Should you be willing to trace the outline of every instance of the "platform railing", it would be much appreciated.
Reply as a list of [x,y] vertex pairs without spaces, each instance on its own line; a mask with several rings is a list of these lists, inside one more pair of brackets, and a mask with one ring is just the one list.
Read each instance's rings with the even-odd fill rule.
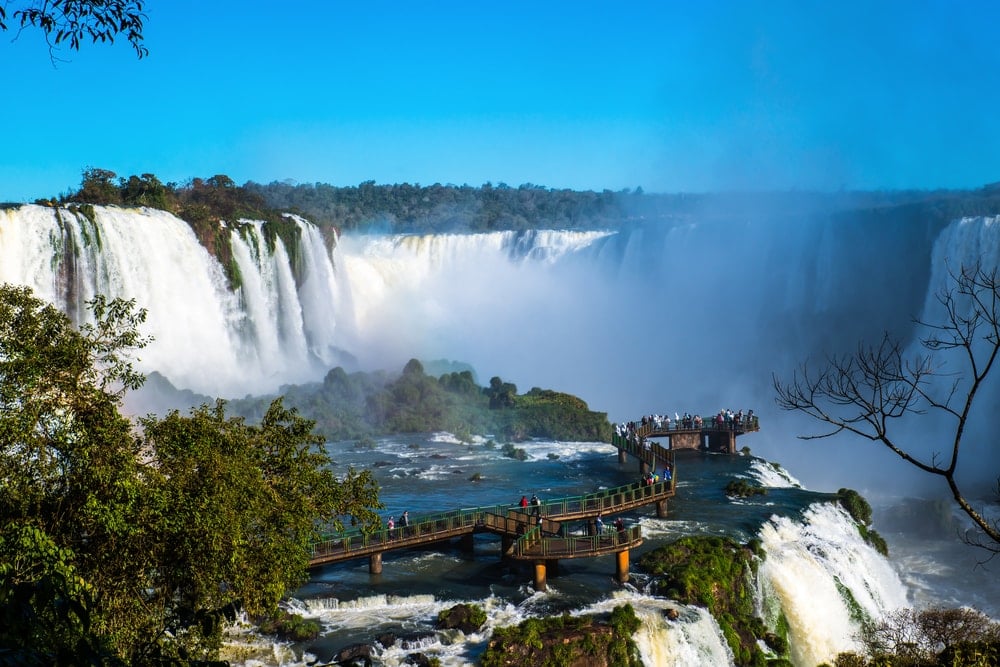
[[545,536],[535,527],[515,543],[512,554],[516,558],[572,558],[618,551],[630,548],[642,542],[641,529],[638,524],[621,530],[608,526],[599,534],[584,536]]

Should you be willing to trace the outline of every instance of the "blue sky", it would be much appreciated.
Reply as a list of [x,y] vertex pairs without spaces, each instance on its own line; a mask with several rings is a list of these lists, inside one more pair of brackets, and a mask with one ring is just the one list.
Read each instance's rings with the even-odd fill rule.
[[149,57],[138,61],[126,43],[60,52],[54,67],[39,33],[0,34],[4,135],[0,158],[0,201],[28,201],[75,189],[86,166],[107,168],[122,176],[152,172],[166,182],[225,173],[237,182],[286,180],[352,185],[371,179],[379,183],[532,184],[579,189],[635,188],[659,192],[698,192],[725,189],[964,188],[1000,181],[1000,48],[994,39],[1000,5],[984,2],[545,2],[348,2],[325,0],[273,3],[190,0],[148,0],[146,35]]

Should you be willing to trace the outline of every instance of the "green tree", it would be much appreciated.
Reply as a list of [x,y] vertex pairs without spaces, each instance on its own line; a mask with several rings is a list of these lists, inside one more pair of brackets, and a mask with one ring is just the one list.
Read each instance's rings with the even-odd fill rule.
[[68,45],[71,50],[78,51],[84,43],[113,43],[116,37],[124,36],[140,59],[149,53],[145,46],[143,32],[146,16],[143,12],[146,0],[10,0],[0,4],[0,31],[8,30],[8,15],[22,31],[28,28],[35,28],[42,31],[51,54],[64,45]]
[[114,171],[93,167],[87,167],[83,172],[80,190],[72,198],[78,202],[99,205],[120,204],[122,200],[122,195],[115,183],[116,175]]
[[223,616],[238,605],[252,613],[272,610],[287,589],[303,581],[311,541],[321,526],[341,527],[347,518],[367,526],[376,523],[377,488],[369,473],[334,475],[310,423],[275,400],[256,427],[225,417],[223,404],[134,423],[120,413],[121,397],[144,380],[132,367],[128,353],[148,342],[137,333],[146,315],[129,301],[97,299],[90,303],[95,322],[75,329],[64,313],[34,297],[26,287],[0,286],[0,506],[0,651],[28,662],[92,664],[99,662],[210,659],[216,654]]
[[146,172],[140,176],[133,175],[127,179],[120,179],[120,197],[123,204],[129,206],[144,206],[168,211],[171,207],[171,187],[162,183],[155,175]]
[[489,387],[484,389],[483,392],[489,399],[489,405],[490,409],[514,408],[515,404],[515,397],[517,393],[516,385],[512,383],[505,383],[498,375],[491,378]]

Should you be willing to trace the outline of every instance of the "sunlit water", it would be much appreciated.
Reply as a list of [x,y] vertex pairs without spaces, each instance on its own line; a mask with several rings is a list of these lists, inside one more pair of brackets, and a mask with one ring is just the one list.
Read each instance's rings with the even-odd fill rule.
[[[635,567],[640,555],[684,535],[728,535],[738,540],[761,539],[767,554],[757,582],[759,615],[772,624],[782,610],[789,622],[795,664],[814,665],[856,645],[857,623],[841,590],[846,587],[857,604],[871,617],[934,595],[920,586],[921,573],[898,573],[913,558],[905,554],[888,561],[864,544],[844,511],[829,502],[831,495],[804,490],[794,477],[776,465],[751,457],[678,452],[678,491],[666,519],[657,519],[652,507],[623,515],[627,524],[640,523],[646,542],[632,552],[632,580],[622,587],[614,581],[614,557],[560,561],[558,571],[548,575],[548,592],[533,591],[531,570],[524,564],[501,561],[498,537],[477,536],[473,553],[462,551],[455,542],[385,554],[383,574],[369,575],[367,559],[320,568],[288,604],[289,609],[320,622],[324,630],[317,640],[298,645],[281,645],[245,632],[231,643],[250,652],[234,662],[247,665],[292,665],[331,660],[337,651],[352,644],[373,642],[388,632],[399,638],[392,646],[379,649],[379,663],[400,666],[408,654],[419,651],[453,666],[475,664],[495,627],[516,624],[530,616],[607,612],[626,601],[633,605],[643,624],[636,638],[646,665],[729,665],[733,658],[714,618],[705,610],[649,594],[649,579]],[[338,466],[370,469],[380,483],[384,518],[408,510],[413,517],[446,510],[517,502],[522,495],[538,494],[543,500],[582,494],[635,481],[638,477],[638,462],[618,463],[616,449],[603,443],[526,442],[527,462],[511,459],[480,441],[464,445],[446,434],[384,438],[372,448],[359,448],[348,442],[330,446]],[[490,620],[480,632],[467,637],[458,631],[437,631],[434,627],[438,613],[460,602],[476,603],[486,608]],[[723,490],[735,476],[768,488],[768,494],[733,500]],[[681,613],[675,622],[664,618],[667,608]]]

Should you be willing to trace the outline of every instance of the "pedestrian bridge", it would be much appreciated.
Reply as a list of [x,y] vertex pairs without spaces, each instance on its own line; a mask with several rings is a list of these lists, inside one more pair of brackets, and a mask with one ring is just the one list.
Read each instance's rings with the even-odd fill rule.
[[[502,557],[534,562],[534,588],[545,591],[547,567],[554,567],[559,559],[616,555],[616,578],[623,583],[628,580],[629,550],[643,544],[639,525],[616,531],[610,524],[609,517],[649,505],[655,505],[658,517],[666,517],[668,499],[675,495],[677,474],[674,457],[674,449],[693,448],[735,452],[735,436],[759,429],[755,419],[729,425],[709,423],[638,424],[627,434],[613,436],[612,443],[619,449],[619,462],[624,463],[628,455],[638,458],[640,475],[670,470],[670,477],[651,483],[640,482],[584,495],[548,500],[531,507],[512,506],[508,504],[461,509],[411,518],[409,526],[367,531],[352,529],[325,535],[312,545],[310,568],[367,557],[371,574],[381,573],[383,553],[457,539],[470,551],[475,534],[488,533],[500,536]],[[587,535],[567,535],[566,522],[587,521]],[[669,445],[664,447],[649,438],[667,437]],[[606,523],[603,530],[596,529],[598,516]]]
[[[597,516],[604,518],[651,504],[661,505],[664,513],[666,500],[675,494],[675,481],[671,480],[649,485],[636,483],[589,494],[544,501],[533,507],[502,505],[462,509],[439,514],[414,517],[409,526],[366,532],[354,529],[327,536],[312,546],[311,568],[368,556],[370,573],[381,573],[383,553],[427,545],[458,538],[470,547],[473,536],[482,532],[500,535],[503,557],[536,562],[535,586],[543,590],[545,586],[544,562],[562,558],[594,557],[614,553],[619,555],[619,579],[627,580],[627,552],[643,543],[639,525],[618,532],[608,525],[599,534],[596,528]],[[587,520],[589,535],[571,536],[565,533],[564,522]]]

